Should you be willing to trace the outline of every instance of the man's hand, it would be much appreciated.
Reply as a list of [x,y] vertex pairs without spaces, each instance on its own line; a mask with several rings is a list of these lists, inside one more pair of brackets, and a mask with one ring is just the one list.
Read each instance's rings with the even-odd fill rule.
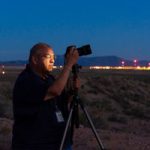
[[71,47],[67,54],[66,55],[66,59],[65,57],[66,61],[66,65],[68,66],[68,65],[72,67],[75,63],[76,64],[79,57],[79,55],[77,49],[75,47]]

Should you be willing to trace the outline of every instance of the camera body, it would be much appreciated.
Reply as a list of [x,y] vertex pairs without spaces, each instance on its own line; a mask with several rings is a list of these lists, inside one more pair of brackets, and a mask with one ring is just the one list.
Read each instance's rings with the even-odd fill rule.
[[76,47],[75,45],[69,46],[67,47],[65,55],[66,56],[72,47],[76,48],[78,52],[79,56],[89,55],[93,53],[92,52],[91,48],[89,44],[85,45],[81,47],[77,48]]
[[77,49],[79,56],[87,55],[92,54],[92,52],[89,44],[87,45],[85,45],[81,47],[77,48]]

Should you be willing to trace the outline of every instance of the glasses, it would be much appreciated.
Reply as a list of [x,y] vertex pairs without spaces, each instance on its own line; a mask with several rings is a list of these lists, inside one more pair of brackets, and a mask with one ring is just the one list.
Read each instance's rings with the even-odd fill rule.
[[56,55],[53,55],[48,54],[41,56],[47,59],[51,59],[56,60]]

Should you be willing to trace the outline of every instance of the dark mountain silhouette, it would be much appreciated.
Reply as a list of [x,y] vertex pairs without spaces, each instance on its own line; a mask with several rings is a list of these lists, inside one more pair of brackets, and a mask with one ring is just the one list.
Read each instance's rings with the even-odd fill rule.
[[[92,57],[82,56],[81,58],[80,56],[78,63],[83,66],[121,66],[121,62],[123,61],[126,63],[123,65],[128,66],[132,66],[134,65],[133,60],[128,60],[120,57],[114,56],[102,56]],[[0,64],[5,65],[10,65],[19,66],[27,64],[27,61],[25,60],[16,60],[14,61],[0,61]],[[58,55],[56,59],[55,65],[58,66],[59,66],[64,64],[64,59],[63,55]],[[136,65],[143,66],[148,66],[148,64],[150,61],[146,60],[139,60]]]

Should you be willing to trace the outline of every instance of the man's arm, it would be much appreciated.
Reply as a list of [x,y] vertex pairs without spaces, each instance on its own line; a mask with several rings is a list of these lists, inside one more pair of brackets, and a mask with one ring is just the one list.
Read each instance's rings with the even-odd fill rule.
[[66,84],[69,77],[70,71],[72,70],[72,66],[75,64],[76,64],[77,61],[79,56],[77,50],[72,49],[69,53],[67,57],[66,64],[63,68],[62,72],[60,74],[56,80],[54,82],[48,89],[46,94],[44,100],[47,100],[59,95],[60,95],[64,88]]

